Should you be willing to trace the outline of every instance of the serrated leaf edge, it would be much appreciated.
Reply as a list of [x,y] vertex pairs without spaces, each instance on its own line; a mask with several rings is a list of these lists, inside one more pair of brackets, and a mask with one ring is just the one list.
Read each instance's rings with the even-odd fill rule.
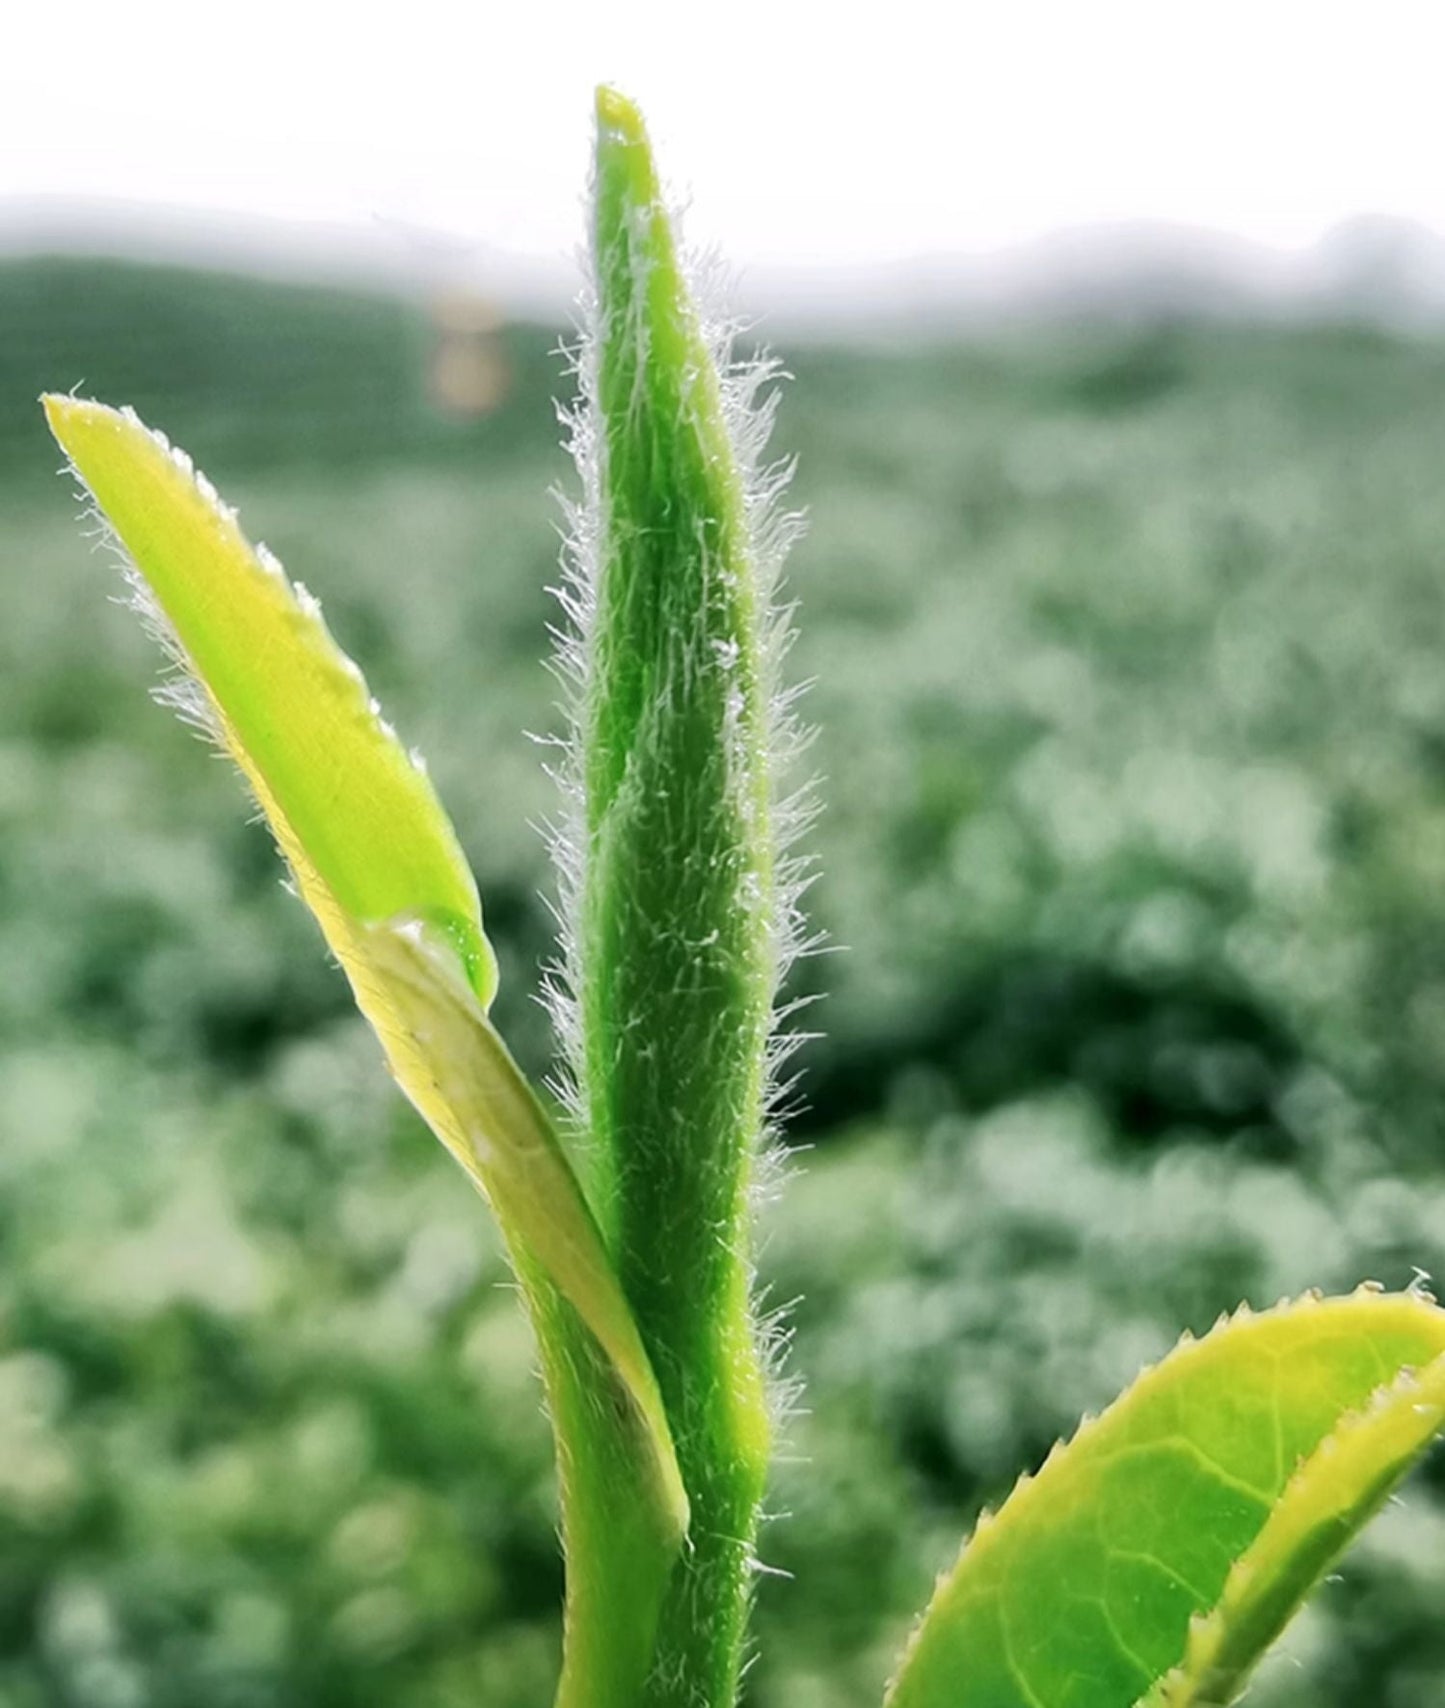
[[[897,1692],[918,1649],[939,1598],[957,1574],[966,1556],[990,1545],[990,1538],[1006,1515],[1010,1523],[1038,1497],[1037,1486],[1047,1470],[1062,1456],[1084,1441],[1118,1408],[1131,1400],[1166,1368],[1199,1353],[1239,1324],[1372,1301],[1392,1305],[1413,1300],[1426,1312],[1438,1309],[1435,1299],[1422,1287],[1392,1294],[1376,1281],[1364,1281],[1348,1294],[1327,1297],[1315,1288],[1259,1311],[1244,1301],[1232,1311],[1222,1312],[1202,1337],[1185,1330],[1166,1355],[1142,1368],[1136,1378],[1101,1413],[1084,1415],[1073,1434],[1056,1441],[1037,1470],[1021,1473],[1002,1502],[983,1509],[953,1562],[937,1574],[932,1594],[914,1623],[885,1689],[883,1708],[893,1708]],[[1135,1708],[1157,1708],[1144,1697]]]
[[[1423,1451],[1445,1426],[1445,1357],[1444,1353],[1419,1372],[1408,1368],[1377,1390],[1365,1406],[1345,1416],[1295,1472],[1256,1539],[1232,1566],[1216,1607],[1191,1619],[1185,1658],[1142,1697],[1135,1708],[1226,1708],[1236,1700],[1268,1646],[1283,1631],[1319,1578],[1345,1552],[1365,1522],[1380,1509]],[[1312,1515],[1311,1529],[1336,1522],[1341,1528],[1335,1545],[1321,1557],[1315,1575],[1284,1610],[1253,1655],[1235,1664],[1221,1665],[1221,1651],[1257,1580],[1266,1573],[1271,1555],[1281,1555]],[[1355,1460],[1357,1472],[1378,1461],[1385,1437],[1403,1420],[1407,1425],[1405,1446],[1384,1460],[1385,1476],[1363,1485],[1357,1503],[1344,1508],[1324,1485],[1338,1479],[1342,1460]]]

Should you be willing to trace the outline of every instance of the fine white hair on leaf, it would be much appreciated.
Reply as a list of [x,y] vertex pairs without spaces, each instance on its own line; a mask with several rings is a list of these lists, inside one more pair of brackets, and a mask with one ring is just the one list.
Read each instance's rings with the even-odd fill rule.
[[[74,481],[81,499],[80,524],[95,549],[110,557],[119,571],[126,590],[122,602],[135,612],[145,633],[158,645],[166,662],[166,672],[151,692],[152,698],[230,758],[219,711],[185,647],[142,572],[100,508],[75,463],[68,457],[62,471]],[[128,403],[116,411],[126,422],[148,436],[192,484],[209,507],[230,528],[236,525],[236,510],[222,500],[216,488],[187,453],[174,445],[163,431],[145,423]],[[288,587],[302,609],[320,618],[320,605],[300,583],[291,583],[280,561],[268,547],[261,543],[250,550],[261,568]]]
[[[174,712],[185,725],[222,752],[226,751],[219,715],[185,648],[137,565],[94,499],[76,465],[68,459],[63,471],[75,482],[80,498],[80,520],[83,533],[92,543],[92,549],[109,558],[119,572],[126,592],[117,602],[126,605],[138,618],[144,633],[159,647],[164,659],[162,679],[150,690],[153,701]],[[170,454],[169,442],[153,430],[143,428]],[[130,422],[141,425],[133,410],[128,405],[119,412]]]
[[[240,773],[250,808],[247,820],[270,828],[286,870],[285,883],[292,893],[299,893],[286,856],[227,739],[222,714],[183,643],[142,572],[100,508],[75,463],[68,458],[61,472],[73,479],[80,495],[82,528],[95,550],[110,558],[119,572],[126,592],[116,601],[129,607],[139,619],[143,630],[158,646],[164,658],[161,680],[150,690],[152,700],[173,713]],[[149,436],[229,528],[236,528],[236,510],[221,499],[214,485],[163,432],[144,423],[131,405],[119,408],[121,418]],[[292,582],[276,554],[263,544],[249,548],[261,570],[281,583],[290,592],[300,610],[322,628],[341,667],[361,683],[362,671],[332,639],[322,617],[320,603],[301,582]],[[372,701],[372,713],[383,732],[394,735]],[[411,753],[412,765],[424,770],[419,754]]]

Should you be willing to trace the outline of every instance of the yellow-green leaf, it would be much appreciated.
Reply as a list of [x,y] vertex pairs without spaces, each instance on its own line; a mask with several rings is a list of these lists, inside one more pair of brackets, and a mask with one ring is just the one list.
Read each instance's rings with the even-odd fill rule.
[[687,1525],[687,1505],[657,1384],[614,1270],[575,1175],[540,1104],[471,991],[420,922],[401,922],[369,928],[356,960],[371,983],[357,992],[358,1002],[377,1031],[398,1082],[430,1126],[485,1191],[507,1233],[520,1241],[589,1327],[618,1370],[656,1446],[656,1492],[660,1505],[673,1516],[678,1537]]
[[54,395],[44,401],[53,431],[118,538],[162,639],[194,682],[195,710],[243,771],[305,900],[344,971],[402,1089],[488,1198],[524,1273],[539,1272],[576,1313],[610,1359],[639,1416],[658,1534],[681,1539],[688,1507],[656,1381],[601,1234],[557,1135],[485,1015],[496,981],[472,875],[432,785],[380,715],[359,670],[334,643],[313,600],[245,538],[231,513],[186,458],[125,411]]
[[983,1519],[952,1572],[943,1577],[889,1692],[889,1708],[1215,1708],[1234,1700],[1253,1666],[1309,1590],[1445,1422],[1445,1314],[1426,1298],[1364,1290],[1345,1299],[1303,1301],[1256,1316],[1243,1311],[1198,1343],[1187,1340],[1019,1486],[997,1514]]
[[187,458],[127,411],[54,394],[43,399],[51,429],[128,555],[167,643],[204,698],[200,707],[253,782],[260,780],[339,906],[355,919],[371,923],[407,914],[422,917],[450,938],[482,1003],[490,1003],[496,984],[495,960],[484,936],[475,882],[447,817],[426,775],[384,722],[358,668],[333,641],[313,597],[289,580],[272,555],[249,544],[232,513]]

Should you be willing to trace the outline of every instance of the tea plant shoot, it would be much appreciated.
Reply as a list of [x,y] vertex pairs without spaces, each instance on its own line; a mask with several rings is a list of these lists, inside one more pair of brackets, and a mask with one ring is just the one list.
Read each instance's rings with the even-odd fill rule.
[[[765,463],[773,366],[733,360],[728,333],[700,308],[640,113],[609,88],[597,95],[588,283],[569,428],[579,474],[566,550],[560,663],[571,717],[556,834],[564,940],[550,994],[565,1060],[561,1100],[528,1085],[488,1015],[498,976],[473,875],[438,795],[328,631],[317,602],[241,525],[191,461],[128,411],[60,394],[44,399],[50,426],[120,554],[135,601],[175,667],[160,693],[237,764],[401,1088],[492,1207],[534,1325],[555,1444],[566,1586],[560,1708],[730,1708],[742,1691],[763,1504],[779,1409],[778,1336],[754,1298],[754,1222],[780,1059],[779,986],[800,940],[800,869],[787,844],[806,814],[785,791],[796,737],[780,674],[789,623],[776,580],[797,519],[780,504],[787,467]],[[1445,1424],[1445,1316],[1422,1291],[1390,1296],[1366,1286],[1352,1296],[1234,1312],[1201,1342],[1185,1341],[982,1520],[903,1650],[887,1699],[892,1708],[1221,1708],[1238,1697],[1266,1646]]]

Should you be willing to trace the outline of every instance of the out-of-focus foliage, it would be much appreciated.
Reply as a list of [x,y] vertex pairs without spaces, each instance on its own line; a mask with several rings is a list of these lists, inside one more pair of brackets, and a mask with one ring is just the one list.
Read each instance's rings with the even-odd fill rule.
[[[799,1173],[767,1216],[766,1278],[793,1314],[808,1392],[771,1500],[762,1619],[752,1698],[764,1708],[872,1705],[907,1622],[975,1511],[1175,1339],[1240,1300],[1445,1269],[1445,607],[1444,350],[1356,330],[1178,329],[1034,334],[956,348],[793,351],[782,431],[815,523],[793,566],[827,803],[814,912],[847,952],[805,962],[798,987],[831,991],[808,1062]],[[328,617],[436,775],[477,873],[505,972],[498,1022],[537,1068],[549,1042],[526,994],[549,947],[543,850],[525,827],[553,804],[525,730],[556,728],[542,642],[557,545],[541,492],[565,472],[554,450],[552,334],[505,328],[495,338],[512,390],[479,422],[444,420],[426,404],[427,316],[386,303],[61,265],[0,273],[6,325],[0,465],[0,1699],[3,1708],[342,1708],[540,1703],[555,1667],[560,1571],[532,1356],[482,1211],[395,1097],[260,829],[241,825],[234,782],[136,693],[148,645],[101,597],[109,568],[79,559],[32,396],[71,381],[144,407],[185,442],[295,572],[328,588]],[[1381,1520],[1294,1630],[1256,1689],[1261,1708],[1433,1708],[1445,1670],[1445,1479],[1437,1462]]]

